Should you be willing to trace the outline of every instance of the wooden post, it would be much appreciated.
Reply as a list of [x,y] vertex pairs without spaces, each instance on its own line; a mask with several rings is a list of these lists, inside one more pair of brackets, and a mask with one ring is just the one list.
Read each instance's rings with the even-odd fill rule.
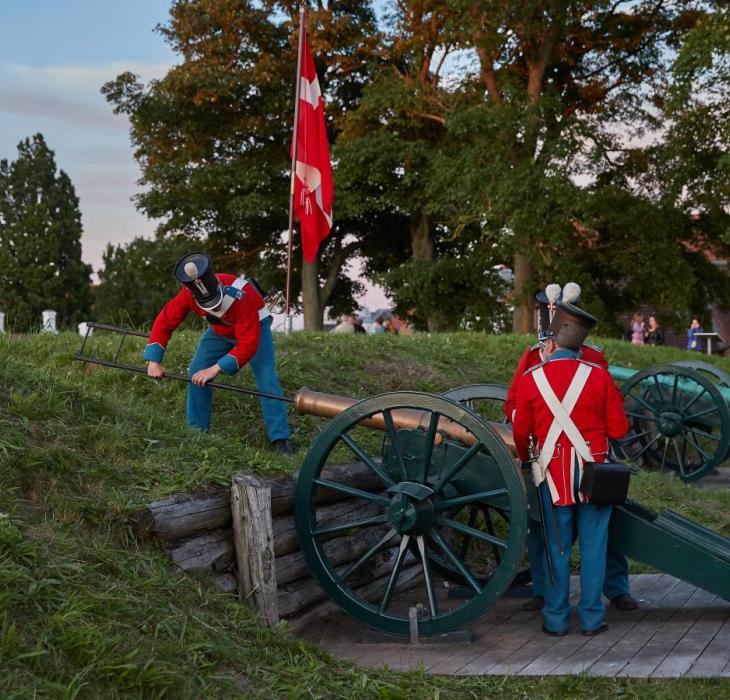
[[279,622],[271,505],[271,487],[254,476],[239,474],[233,477],[231,499],[234,537],[240,596],[245,599],[252,598],[257,608],[271,627]]

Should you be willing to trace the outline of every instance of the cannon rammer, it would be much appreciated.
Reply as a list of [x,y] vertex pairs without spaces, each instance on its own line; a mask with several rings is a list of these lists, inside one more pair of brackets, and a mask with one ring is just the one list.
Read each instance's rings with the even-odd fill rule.
[[[503,401],[505,389],[491,384],[458,388],[442,396],[415,392],[394,392],[357,400],[301,389],[292,400],[297,412],[331,419],[312,444],[301,467],[296,490],[295,518],[298,536],[309,567],[323,589],[343,610],[372,628],[389,634],[409,636],[416,625],[420,636],[438,635],[459,628],[483,614],[511,585],[523,565],[528,528],[538,519],[536,491],[530,479],[525,480],[516,460],[510,426],[480,416],[480,401]],[[609,544],[617,551],[730,600],[730,539],[671,512],[657,513],[635,502],[614,508]],[[368,491],[322,475],[325,468],[352,461],[353,457],[376,475],[379,487]],[[319,524],[320,490],[340,492],[360,501],[363,505],[336,523]],[[325,544],[331,537],[360,537],[369,530],[372,544],[354,560],[340,565],[329,558]],[[363,598],[348,584],[376,556],[388,569],[382,589]],[[118,364],[118,350],[112,362],[78,354],[77,359],[144,372],[145,368]],[[406,588],[398,584],[403,569],[419,571]],[[679,392],[683,385],[673,379],[669,386]],[[223,385],[249,394],[257,391]]]

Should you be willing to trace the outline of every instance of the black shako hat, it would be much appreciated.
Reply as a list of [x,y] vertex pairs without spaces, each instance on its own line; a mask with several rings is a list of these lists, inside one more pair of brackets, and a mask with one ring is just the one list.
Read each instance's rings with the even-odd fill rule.
[[577,305],[580,296],[581,290],[580,286],[573,282],[568,282],[562,289],[559,284],[552,283],[547,285],[544,291],[541,291],[536,294],[536,299],[538,303],[537,333],[539,341],[543,341],[548,337],[547,332],[556,310],[558,301],[567,302]]
[[579,349],[590,332],[598,322],[596,318],[573,304],[559,301],[556,305],[556,310],[546,333],[546,339],[551,339],[564,347],[575,350]]
[[214,273],[210,257],[204,253],[195,251],[184,256],[175,264],[175,276],[178,282],[186,286],[192,293],[199,307],[207,311],[213,309],[221,303],[223,298],[223,290]]

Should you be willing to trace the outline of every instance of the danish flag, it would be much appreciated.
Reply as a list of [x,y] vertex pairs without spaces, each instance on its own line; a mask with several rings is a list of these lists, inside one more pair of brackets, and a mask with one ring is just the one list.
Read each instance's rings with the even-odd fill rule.
[[325,122],[324,105],[314,64],[306,34],[303,43],[299,92],[299,108],[296,140],[296,159],[294,185],[294,212],[300,222],[304,259],[309,263],[314,261],[321,241],[328,237],[332,224],[333,180]]

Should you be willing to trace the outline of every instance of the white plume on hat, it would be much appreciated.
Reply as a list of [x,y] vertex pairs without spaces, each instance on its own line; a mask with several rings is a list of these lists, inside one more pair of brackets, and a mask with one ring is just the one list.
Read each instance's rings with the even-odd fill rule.
[[563,289],[562,302],[572,303],[576,302],[580,296],[581,290],[580,286],[576,283],[572,282],[568,282]]
[[198,266],[193,262],[191,261],[185,264],[184,269],[185,273],[192,279],[197,279],[199,275]]
[[549,303],[556,303],[561,293],[561,289],[560,285],[554,283],[552,284],[548,284],[545,289],[545,294],[547,298]]

